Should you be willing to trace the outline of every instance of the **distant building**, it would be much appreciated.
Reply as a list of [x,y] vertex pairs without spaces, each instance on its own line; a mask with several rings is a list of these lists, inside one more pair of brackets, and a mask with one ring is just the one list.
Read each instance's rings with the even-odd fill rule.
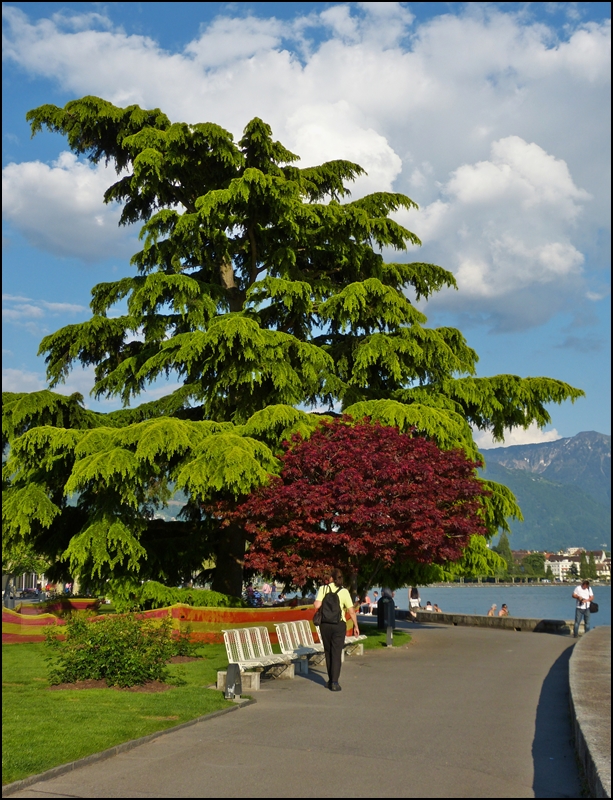
[[596,562],[596,570],[599,580],[607,581],[611,580],[611,558],[606,558],[601,562]]
[[562,580],[566,580],[569,572],[573,564],[576,566],[578,576],[579,573],[580,557],[573,555],[552,555],[545,561],[545,569],[549,566],[555,579]]
[[573,547],[554,555],[546,554],[546,558],[545,567],[550,566],[554,577],[560,580],[567,580],[569,571],[574,563],[576,565],[577,573],[579,573],[581,554],[585,554],[588,559],[593,555],[597,574],[599,580],[610,580],[611,576],[611,559],[607,557],[604,550],[594,551],[587,551],[583,548]]

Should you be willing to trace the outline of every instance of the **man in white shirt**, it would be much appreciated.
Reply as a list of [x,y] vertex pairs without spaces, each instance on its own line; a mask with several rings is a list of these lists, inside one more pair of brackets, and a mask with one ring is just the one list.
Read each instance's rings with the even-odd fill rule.
[[590,629],[590,603],[593,598],[593,593],[588,580],[583,580],[581,587],[576,588],[572,596],[577,601],[576,606],[575,618],[573,634],[576,639],[578,636],[579,628],[582,617],[584,622],[584,630],[586,634]]

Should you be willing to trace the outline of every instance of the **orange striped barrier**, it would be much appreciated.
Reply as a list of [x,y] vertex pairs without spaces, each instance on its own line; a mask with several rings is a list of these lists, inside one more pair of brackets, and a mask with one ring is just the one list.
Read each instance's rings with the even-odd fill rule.
[[[277,643],[275,623],[293,621],[312,618],[313,606],[280,607],[266,608],[216,608],[194,607],[181,604],[176,604],[169,607],[143,612],[138,615],[148,619],[159,619],[170,615],[172,619],[172,628],[178,632],[190,625],[192,641],[207,643],[223,642],[222,629],[257,626],[265,626],[269,631],[272,643]],[[49,613],[25,614],[3,608],[2,617],[2,644],[44,641],[44,627],[50,625],[64,625],[65,621],[56,615]],[[94,615],[90,619],[99,619],[106,615]]]
[[25,615],[37,616],[49,613],[54,614],[59,614],[71,611],[96,610],[100,607],[100,601],[96,599],[80,598],[59,598],[57,599],[49,600],[36,604],[18,603],[15,609],[16,612]]

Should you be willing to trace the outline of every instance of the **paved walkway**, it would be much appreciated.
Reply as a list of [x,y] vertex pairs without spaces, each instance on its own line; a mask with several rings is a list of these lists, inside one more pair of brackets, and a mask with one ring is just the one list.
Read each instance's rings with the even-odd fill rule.
[[254,706],[168,734],[130,751],[22,790],[13,797],[309,797],[579,797],[580,789],[571,741],[568,690],[568,661],[574,640],[554,635],[440,626],[413,626],[414,641],[406,647],[366,653],[364,657],[346,659],[341,676],[342,692],[334,694],[325,689],[321,670],[291,681],[266,682]]

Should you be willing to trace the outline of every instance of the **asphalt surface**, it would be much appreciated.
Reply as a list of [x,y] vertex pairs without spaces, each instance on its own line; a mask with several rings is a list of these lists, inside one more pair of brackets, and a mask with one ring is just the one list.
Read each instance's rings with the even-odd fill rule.
[[490,797],[579,797],[581,791],[572,744],[568,691],[568,662],[574,642],[570,637],[472,628],[410,625],[413,642],[403,648],[385,649],[346,659],[341,676],[342,691],[334,694],[326,689],[323,670],[316,668],[292,681],[267,681],[255,695],[257,703],[236,712],[184,728],[109,759],[88,765],[15,793],[12,797],[202,797]]

